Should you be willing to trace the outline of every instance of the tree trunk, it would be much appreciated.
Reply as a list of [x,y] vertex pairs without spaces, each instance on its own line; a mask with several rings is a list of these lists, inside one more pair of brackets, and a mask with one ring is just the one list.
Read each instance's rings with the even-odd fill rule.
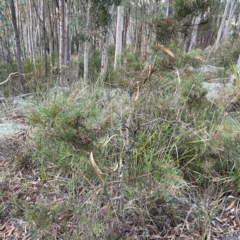
[[43,41],[44,47],[43,45],[44,49],[43,51],[44,53],[44,62],[45,76],[47,79],[48,75],[47,59],[47,46],[46,31],[46,26],[45,15],[45,11],[44,0],[41,5],[41,10],[42,8],[41,15],[41,19],[43,31]]
[[80,64],[82,51],[81,50],[81,46],[79,42],[78,49],[78,56],[76,68],[76,80],[80,79],[79,78],[79,74]]
[[89,45],[90,29],[90,15],[91,1],[89,1],[88,4],[87,17],[86,28],[86,32],[84,48],[84,81],[86,82],[88,79],[88,71],[89,55]]
[[62,81],[63,77],[64,60],[65,52],[65,2],[64,0],[60,0],[59,3],[59,61],[60,77],[60,81]]
[[125,47],[127,43],[127,36],[129,24],[130,16],[131,6],[129,3],[126,9],[125,8],[124,20],[124,24],[123,37],[123,41],[122,45]]
[[194,24],[190,39],[190,40],[186,53],[187,51],[187,53],[191,51],[192,47],[196,42],[197,37],[198,25],[200,22],[201,18],[200,16],[196,16],[193,23]]
[[108,31],[105,38],[105,43],[103,45],[102,50],[101,65],[101,71],[100,75],[103,76],[104,76],[107,70],[108,64],[108,53],[109,37],[109,29]]
[[66,27],[67,25],[66,38],[66,43],[65,56],[66,62],[65,62],[67,73],[67,80],[69,84],[71,81],[71,51],[72,39],[70,30],[71,16],[71,0],[69,0],[67,4]]
[[222,38],[224,38],[228,36],[230,29],[232,25],[233,14],[234,14],[237,4],[237,1],[231,1],[229,14],[228,17],[228,18],[225,29],[224,30]]
[[17,25],[16,14],[15,9],[14,0],[10,0],[10,6],[12,18],[12,23],[14,28],[16,44],[17,48],[16,56],[18,71],[19,75],[19,79],[21,88],[21,92],[24,93],[25,91],[24,81],[22,68],[21,59],[21,51],[20,38],[18,29]]
[[30,47],[32,55],[32,57],[31,55],[33,61],[34,67],[35,72],[36,70],[36,52],[33,39],[33,31],[34,33],[33,26],[33,20],[32,11],[31,0],[29,0],[29,31],[30,29],[29,35]]
[[217,37],[215,44],[215,49],[216,51],[219,46],[221,38],[222,38],[223,30],[225,26],[226,19],[228,11],[229,5],[231,1],[232,0],[227,0],[225,7],[224,13],[222,19],[220,26],[218,30]]
[[114,67],[115,69],[121,65],[121,61],[122,43],[123,25],[123,24],[124,6],[118,6],[117,11],[117,19],[116,36],[116,45],[115,54]]

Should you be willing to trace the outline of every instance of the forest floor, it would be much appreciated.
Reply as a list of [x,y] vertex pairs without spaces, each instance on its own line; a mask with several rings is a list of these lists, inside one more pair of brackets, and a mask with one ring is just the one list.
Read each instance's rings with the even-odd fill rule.
[[[39,167],[37,161],[32,158],[30,153],[35,150],[31,143],[29,130],[25,129],[15,134],[4,137],[0,139],[0,239],[6,240],[25,239],[37,239],[32,236],[28,226],[28,222],[32,220],[28,218],[29,207],[38,204],[38,199],[46,199],[51,202],[62,202],[66,197],[66,192],[58,190],[61,189],[56,184],[57,181],[47,181],[43,182],[40,177]],[[188,198],[198,198],[199,196],[206,199],[205,203],[206,227],[205,231],[208,232],[204,239],[211,240],[217,239],[228,240],[235,240],[240,239],[240,200],[230,191],[222,193],[221,197],[217,196],[209,196],[208,192],[196,193]],[[176,221],[172,215],[167,220],[165,215],[162,218],[158,216],[158,220],[161,220],[162,224],[172,223],[166,226],[168,230],[165,236],[159,233],[155,225],[150,223],[147,226],[150,235],[147,239],[203,239],[198,224],[195,224],[196,220],[190,216],[191,210],[194,206],[185,206],[182,203],[182,208],[186,207],[186,215],[182,217],[182,221]],[[27,124],[26,114],[18,109],[12,109],[1,114],[0,118],[0,122],[5,122],[9,121],[28,125]],[[145,239],[137,237],[141,235],[141,227],[137,221],[135,222],[127,223],[125,228],[127,239]],[[52,239],[66,239],[61,229],[62,225],[60,216],[58,221],[54,222],[51,227],[52,233]],[[74,222],[71,222],[70,216],[67,228],[70,233],[75,231]],[[60,176],[52,176],[56,180]],[[111,239],[122,239],[117,237]],[[212,217],[214,211],[214,216]]]

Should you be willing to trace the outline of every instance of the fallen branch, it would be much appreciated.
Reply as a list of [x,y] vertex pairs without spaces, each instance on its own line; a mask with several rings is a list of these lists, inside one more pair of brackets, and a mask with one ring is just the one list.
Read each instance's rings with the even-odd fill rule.
[[13,73],[10,73],[8,77],[5,81],[1,82],[0,85],[2,85],[9,81],[13,75],[20,74],[17,72]]
[[19,75],[23,75],[23,76],[32,74],[32,72],[27,74],[21,74],[18,72],[14,72],[16,73],[10,73],[6,80],[0,83],[0,86],[4,84],[10,80],[12,76],[18,74]]

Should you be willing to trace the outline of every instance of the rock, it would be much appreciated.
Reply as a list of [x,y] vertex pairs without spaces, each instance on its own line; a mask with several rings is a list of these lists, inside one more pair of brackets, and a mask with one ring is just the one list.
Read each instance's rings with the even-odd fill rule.
[[203,66],[197,69],[197,72],[201,73],[212,72],[222,71],[225,69],[222,67],[218,67],[210,65],[206,65],[204,66]]
[[15,134],[16,133],[22,130],[24,130],[28,129],[28,126],[18,123],[14,122],[2,122],[4,123],[0,123],[0,139],[9,135]]
[[51,96],[59,94],[66,94],[70,92],[70,88],[68,87],[64,87],[56,86],[52,88],[49,90],[49,95]]
[[230,82],[226,84],[225,83],[217,82],[203,82],[203,89],[204,87],[207,91],[207,95],[206,96],[207,100],[211,101],[215,101],[213,100],[218,99],[221,94],[221,93],[225,92],[228,96],[225,95],[224,98],[225,98],[232,94],[233,91],[233,87],[231,83]]

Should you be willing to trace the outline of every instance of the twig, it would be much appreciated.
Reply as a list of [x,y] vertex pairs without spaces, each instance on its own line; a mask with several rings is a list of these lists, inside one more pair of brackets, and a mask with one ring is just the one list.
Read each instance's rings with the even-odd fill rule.
[[131,100],[133,100],[133,99],[130,100],[130,108],[128,117],[125,125],[126,127],[125,140],[126,138],[125,149],[125,164],[123,165],[122,166],[120,177],[120,182],[118,188],[118,190],[120,198],[120,207],[121,225],[121,235],[122,239],[125,239],[125,227],[126,223],[125,208],[124,198],[125,196],[123,188],[124,180],[125,175],[127,171],[129,162],[130,161],[129,150],[130,150],[132,146],[130,142],[130,126],[134,109],[133,102]]
[[5,81],[1,82],[0,85],[2,85],[9,81],[13,75],[19,74],[20,75],[18,72],[14,72],[16,73],[10,73],[8,77]]
[[6,80],[0,83],[0,86],[4,84],[10,80],[12,76],[18,74],[18,75],[22,75],[23,76],[32,74],[32,72],[27,74],[21,74],[18,72],[14,72],[16,73],[10,73]]

